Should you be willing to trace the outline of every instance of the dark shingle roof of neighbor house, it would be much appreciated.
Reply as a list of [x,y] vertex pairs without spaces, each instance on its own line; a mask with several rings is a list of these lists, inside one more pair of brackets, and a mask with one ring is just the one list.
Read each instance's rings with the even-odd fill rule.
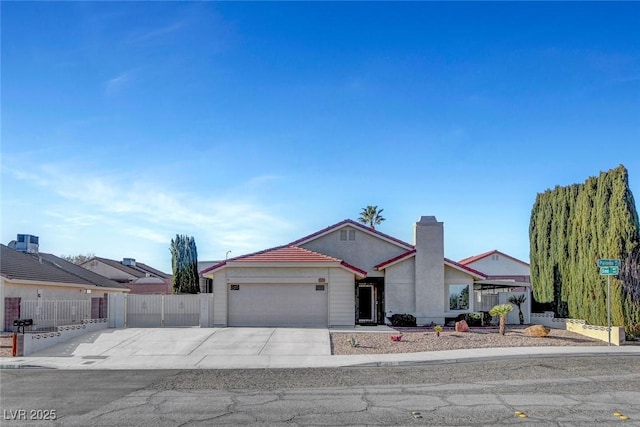
[[78,265],[65,260],[52,254],[40,253],[39,255],[47,262],[65,271],[81,278],[97,286],[122,289],[128,289],[126,286],[84,268]]
[[139,262],[136,261],[136,267],[149,272],[153,275],[166,279],[170,279],[171,275],[168,274],[149,266],[143,263]]
[[88,262],[94,259],[102,262],[112,267],[138,278],[147,277],[147,273],[152,276],[159,277],[165,279],[170,279],[171,276],[161,271],[151,267],[145,264],[136,261],[135,267],[122,264],[122,262],[106,258],[99,257],[95,257],[90,260],[86,261]]
[[[17,251],[4,245],[0,245],[1,250],[0,255],[0,273],[9,279],[14,279],[38,281],[54,283],[64,283],[84,285],[89,285],[125,289],[127,288],[115,282],[108,280],[108,284],[102,280],[95,277],[90,279],[66,270],[60,266],[54,264],[63,264],[68,262],[50,254],[28,254]],[[55,259],[60,262],[52,263],[49,259]],[[86,271],[77,265],[76,267]]]
[[0,271],[2,275],[10,279],[35,280],[50,282],[57,282],[79,284],[86,285],[86,281],[79,277],[66,272],[47,263],[42,262],[35,256],[19,252],[4,245],[0,245],[1,249]]

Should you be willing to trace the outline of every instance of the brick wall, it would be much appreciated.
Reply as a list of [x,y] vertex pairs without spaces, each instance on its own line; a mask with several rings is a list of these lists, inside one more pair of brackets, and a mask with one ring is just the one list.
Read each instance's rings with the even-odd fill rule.
[[13,334],[0,334],[0,357],[11,357],[13,348]]
[[5,297],[5,308],[4,331],[11,332],[13,331],[13,321],[20,318],[20,307],[21,297]]
[[96,319],[107,318],[108,316],[107,306],[108,300],[107,293],[103,297],[93,298],[91,300],[91,318]]

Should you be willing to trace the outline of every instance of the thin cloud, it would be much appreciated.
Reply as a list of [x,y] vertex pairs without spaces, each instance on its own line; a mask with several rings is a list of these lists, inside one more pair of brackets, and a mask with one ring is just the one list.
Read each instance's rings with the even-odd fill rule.
[[115,77],[108,80],[105,84],[105,94],[108,96],[112,96],[116,95],[122,91],[134,78],[135,68],[124,72]]
[[134,227],[126,227],[121,230],[129,236],[141,238],[150,241],[158,243],[166,243],[170,241],[172,235],[165,235],[167,234],[157,232],[149,228],[136,226]]
[[209,201],[195,194],[173,192],[145,182],[128,182],[129,177],[101,176],[86,176],[75,173],[70,173],[60,166],[49,165],[29,175],[28,180],[41,187],[45,187],[74,204],[74,211],[65,221],[65,226],[97,226],[105,218],[110,228],[117,229],[124,234],[157,243],[167,243],[175,233],[198,234],[206,239],[209,246],[221,246],[241,250],[255,250],[267,244],[277,231],[289,228],[288,223],[272,215],[263,206],[249,201],[221,196]]
[[184,21],[179,21],[170,25],[155,29],[147,31],[147,32],[136,37],[136,41],[144,41],[168,34],[172,33],[181,29],[184,25]]

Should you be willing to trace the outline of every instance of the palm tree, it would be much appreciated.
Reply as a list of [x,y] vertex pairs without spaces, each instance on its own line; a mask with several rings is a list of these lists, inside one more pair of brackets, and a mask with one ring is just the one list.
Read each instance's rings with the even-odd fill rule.
[[379,225],[385,218],[381,216],[383,209],[378,210],[378,206],[372,206],[370,205],[365,208],[363,208],[358,219],[359,222],[363,224],[368,225],[373,229],[375,229],[375,225]]
[[521,306],[526,300],[526,298],[525,294],[521,294],[516,296],[516,295],[511,296],[508,300],[508,302],[517,306],[519,311],[519,319],[520,325],[524,325],[524,317]]
[[513,310],[513,306],[510,304],[501,304],[493,307],[488,313],[492,316],[500,316],[499,332],[501,335],[505,335],[506,329],[506,320],[507,314]]

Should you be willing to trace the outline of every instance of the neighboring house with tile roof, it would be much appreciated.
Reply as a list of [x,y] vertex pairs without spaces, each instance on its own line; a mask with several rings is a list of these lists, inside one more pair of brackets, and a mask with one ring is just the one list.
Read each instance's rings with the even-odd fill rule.
[[530,283],[530,265],[526,262],[509,255],[496,249],[491,251],[485,252],[481,254],[469,257],[459,261],[459,264],[472,268],[482,272],[492,280],[512,280],[517,282]]
[[[444,227],[434,216],[421,217],[414,225],[414,244],[408,243],[351,220],[345,220],[283,246],[228,259],[201,270],[201,275],[212,280],[214,299],[214,324],[218,326],[352,326],[356,324],[384,324],[392,314],[413,314],[419,325],[434,323],[441,324],[476,310],[483,286],[488,284],[488,277],[482,272],[444,257]],[[501,285],[492,282],[494,288]]]
[[121,261],[114,260],[100,257],[94,257],[81,264],[82,267],[93,272],[109,279],[123,284],[129,289],[131,294],[172,294],[171,281],[171,275],[151,267],[132,258],[125,258]]
[[21,301],[80,300],[92,300],[92,315],[95,310],[97,317],[106,317],[106,306],[107,294],[129,292],[128,288],[121,284],[114,282],[54,255],[35,251],[30,253],[21,252],[4,245],[0,245],[0,301],[4,330],[11,330],[13,320],[20,317],[20,305]]

